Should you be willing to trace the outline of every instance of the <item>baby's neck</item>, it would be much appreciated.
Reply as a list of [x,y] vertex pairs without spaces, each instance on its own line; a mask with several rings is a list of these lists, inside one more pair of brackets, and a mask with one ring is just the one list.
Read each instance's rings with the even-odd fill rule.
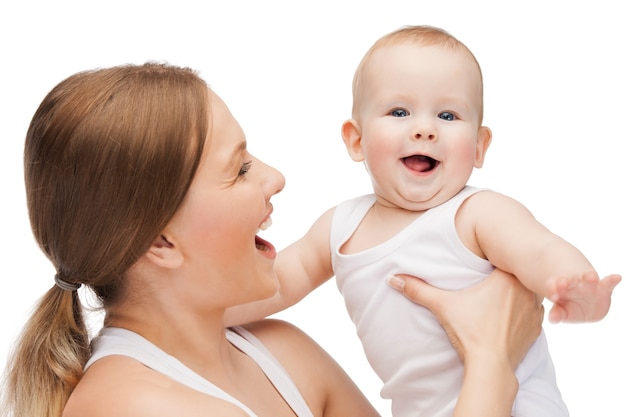
[[380,203],[376,201],[365,216],[351,237],[341,248],[342,253],[347,254],[359,252],[376,246],[388,240],[394,236],[423,214],[425,211],[412,211],[401,208]]

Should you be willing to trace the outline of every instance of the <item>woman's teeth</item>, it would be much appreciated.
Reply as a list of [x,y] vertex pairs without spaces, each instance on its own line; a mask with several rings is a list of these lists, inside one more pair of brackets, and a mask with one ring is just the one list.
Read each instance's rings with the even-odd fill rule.
[[259,227],[257,231],[264,231],[268,229],[272,224],[272,222],[271,217],[268,217]]

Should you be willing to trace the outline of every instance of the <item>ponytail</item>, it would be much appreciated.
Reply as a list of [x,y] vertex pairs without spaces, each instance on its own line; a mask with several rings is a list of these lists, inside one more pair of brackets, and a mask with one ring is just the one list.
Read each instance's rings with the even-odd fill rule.
[[82,308],[77,291],[65,291],[56,285],[43,296],[23,330],[16,344],[10,361],[7,365],[5,377],[5,391],[2,395],[1,417],[61,417],[66,403],[72,391],[82,376],[84,366],[90,355],[88,334],[83,318]]

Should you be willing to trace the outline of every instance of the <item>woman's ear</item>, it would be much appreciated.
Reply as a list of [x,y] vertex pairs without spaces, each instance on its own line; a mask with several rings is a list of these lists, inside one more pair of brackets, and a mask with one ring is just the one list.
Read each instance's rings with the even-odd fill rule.
[[349,119],[343,123],[341,132],[344,143],[349,154],[353,161],[358,162],[362,162],[364,159],[361,143],[361,130],[358,122],[353,119]]
[[491,143],[492,137],[492,133],[490,129],[484,125],[479,128],[478,134],[475,155],[475,159],[474,166],[477,168],[481,168],[483,165],[486,153]]
[[174,242],[172,238],[168,237],[164,234],[160,234],[154,241],[151,246],[146,255],[149,261],[160,267],[165,268],[172,269],[180,267],[184,261],[184,257],[178,246]]

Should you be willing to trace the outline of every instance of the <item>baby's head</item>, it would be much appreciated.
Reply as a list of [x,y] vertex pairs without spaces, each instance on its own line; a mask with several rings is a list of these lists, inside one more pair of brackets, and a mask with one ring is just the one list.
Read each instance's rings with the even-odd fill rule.
[[377,40],[364,55],[355,72],[352,85],[353,101],[353,116],[355,119],[360,105],[364,97],[364,93],[368,86],[368,81],[365,76],[369,65],[375,52],[383,48],[401,45],[411,45],[425,47],[435,47],[458,53],[465,56],[470,60],[469,62],[478,77],[476,87],[479,88],[479,94],[480,102],[478,103],[479,117],[479,122],[482,122],[483,110],[483,84],[481,68],[475,56],[467,46],[446,31],[436,27],[424,25],[417,26],[406,26],[385,35]]
[[443,203],[461,190],[467,182],[474,168],[482,166],[485,153],[491,141],[491,131],[482,125],[483,111],[483,86],[480,66],[471,51],[462,43],[441,29],[425,26],[404,27],[383,37],[369,49],[358,67],[354,77],[352,119],[345,122],[342,128],[342,135],[350,156],[357,162],[364,162],[370,176],[379,203],[412,211],[422,211]]

